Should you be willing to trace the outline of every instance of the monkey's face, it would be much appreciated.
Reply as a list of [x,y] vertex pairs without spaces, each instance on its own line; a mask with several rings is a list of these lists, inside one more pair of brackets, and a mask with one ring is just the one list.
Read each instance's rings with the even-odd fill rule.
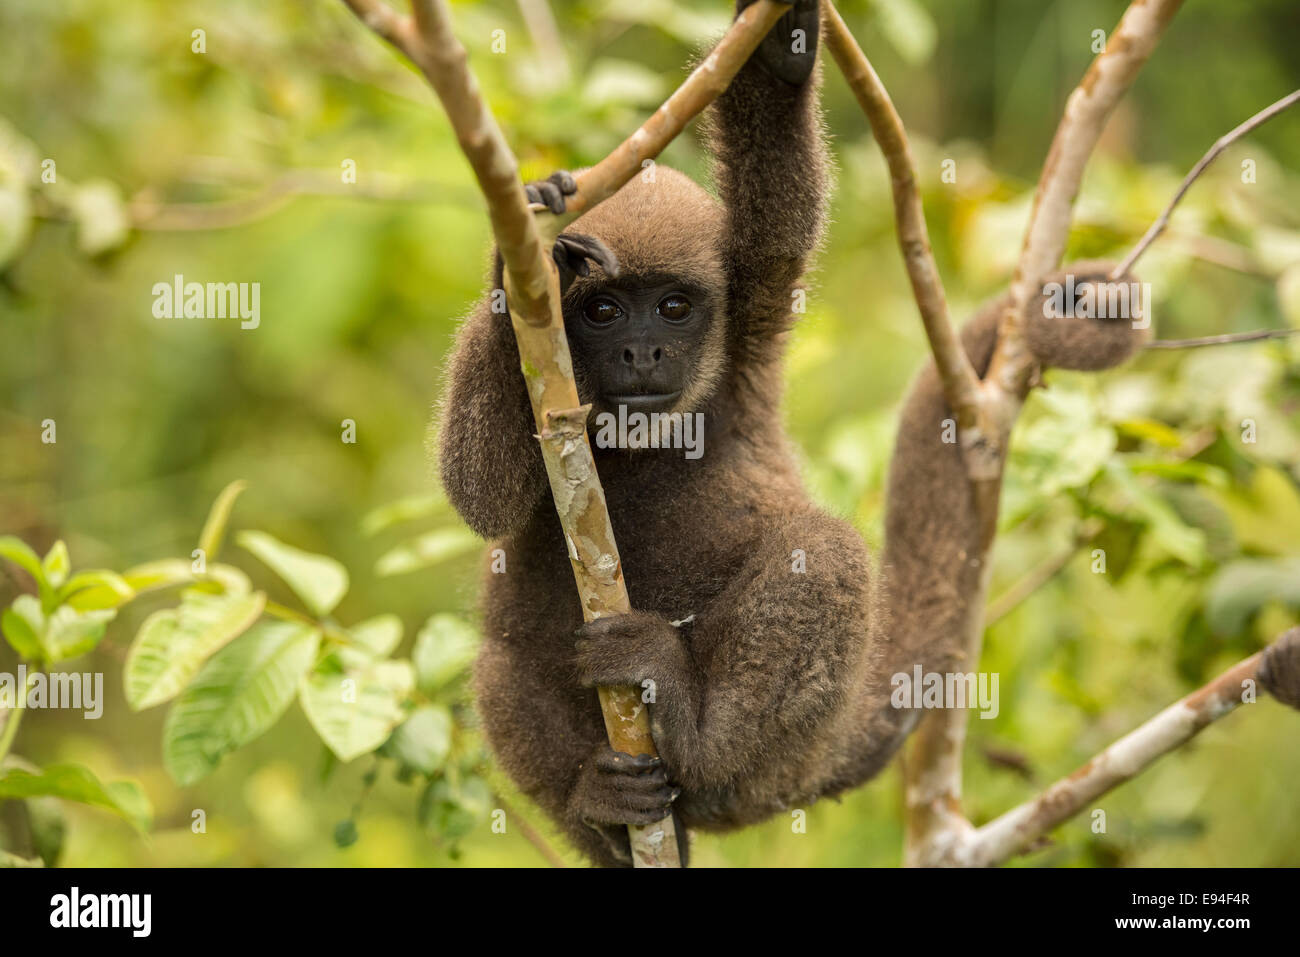
[[616,412],[621,405],[631,412],[694,412],[713,390],[723,363],[722,323],[716,298],[703,286],[671,274],[625,274],[612,281],[581,283],[571,300],[565,303],[566,326],[583,400],[593,404],[595,412]]

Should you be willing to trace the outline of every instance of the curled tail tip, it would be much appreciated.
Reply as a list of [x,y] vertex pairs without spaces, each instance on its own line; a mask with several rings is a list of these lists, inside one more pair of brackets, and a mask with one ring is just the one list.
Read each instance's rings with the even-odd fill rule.
[[1111,280],[1110,273],[1117,264],[1105,261],[1081,261],[1069,265],[1044,279],[1038,294],[1027,305],[1024,325],[1027,342],[1036,357],[1047,366],[1078,370],[1095,371],[1110,368],[1123,362],[1141,348],[1150,337],[1150,297],[1148,288],[1130,273]]
[[1257,674],[1259,682],[1274,698],[1293,708],[1300,709],[1300,627],[1295,627],[1284,633],[1264,650]]

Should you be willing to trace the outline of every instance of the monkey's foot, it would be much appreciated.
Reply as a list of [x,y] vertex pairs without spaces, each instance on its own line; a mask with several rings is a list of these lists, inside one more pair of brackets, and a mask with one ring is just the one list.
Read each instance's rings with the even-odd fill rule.
[[606,745],[596,750],[580,771],[579,792],[575,795],[577,812],[583,821],[593,827],[625,825],[650,825],[668,817],[682,789],[670,783],[661,759],[645,755],[634,756],[615,751]]

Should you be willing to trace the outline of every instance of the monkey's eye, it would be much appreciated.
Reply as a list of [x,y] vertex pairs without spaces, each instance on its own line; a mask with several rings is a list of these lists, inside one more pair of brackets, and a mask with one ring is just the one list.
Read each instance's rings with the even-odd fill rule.
[[583,308],[583,314],[592,323],[598,325],[607,325],[622,316],[622,309],[613,300],[606,298],[596,298],[585,304]]
[[674,293],[667,296],[658,303],[657,310],[658,314],[666,320],[679,322],[684,320],[691,314],[692,308],[690,301],[683,295]]

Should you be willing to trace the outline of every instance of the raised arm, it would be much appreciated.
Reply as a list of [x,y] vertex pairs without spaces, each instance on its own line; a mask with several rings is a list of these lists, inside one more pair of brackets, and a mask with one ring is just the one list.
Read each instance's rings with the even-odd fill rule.
[[[793,9],[780,19],[711,110],[711,148],[715,161],[715,180],[728,214],[725,260],[728,266],[733,347],[761,344],[790,325],[792,293],[823,233],[829,166],[817,95],[819,80],[815,67],[819,25],[817,0],[798,0]],[[754,0],[738,0],[738,11]]]
[[[509,314],[504,310],[504,295],[489,294],[479,302],[461,327],[449,365],[443,398],[438,411],[437,450],[440,477],[448,498],[467,524],[486,539],[504,536],[524,525],[546,489],[546,477]],[[501,312],[493,312],[494,300],[500,304]]]

